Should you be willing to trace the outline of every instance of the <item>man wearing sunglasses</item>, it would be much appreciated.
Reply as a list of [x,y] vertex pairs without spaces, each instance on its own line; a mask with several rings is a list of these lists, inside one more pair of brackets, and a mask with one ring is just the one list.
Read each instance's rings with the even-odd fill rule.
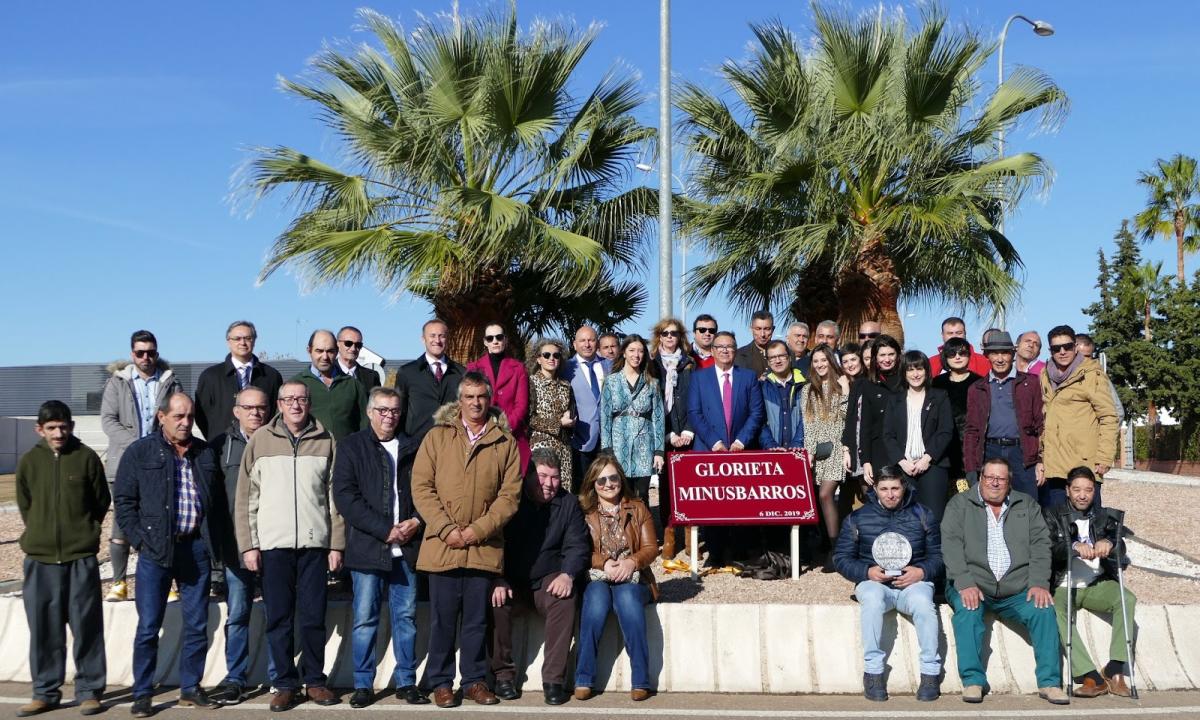
[[1108,471],[1116,457],[1119,431],[1119,417],[1114,403],[1111,383],[1097,360],[1078,354],[1074,330],[1068,325],[1054,327],[1048,334],[1051,359],[1040,376],[1045,416],[1045,431],[1042,436],[1042,455],[1044,460],[1046,481],[1039,489],[1038,500],[1044,508],[1066,503],[1066,477],[1073,468],[1081,466],[1092,469],[1095,474],[1102,477]]
[[873,320],[862,321],[858,330],[858,343],[861,344],[871,339],[878,337],[882,332],[881,324],[877,321]]
[[[112,373],[104,386],[101,404],[101,426],[108,439],[105,467],[111,492],[122,456],[129,446],[155,429],[157,408],[165,398],[183,389],[170,367],[159,355],[155,335],[146,329],[132,333],[130,360],[113,362],[107,369]],[[113,582],[105,599],[111,602],[128,600],[128,593],[126,581],[129,547],[125,532],[115,521],[112,526],[109,550],[113,568]]]
[[365,392],[369,393],[373,388],[378,387],[382,384],[377,372],[359,364],[358,359],[364,345],[362,332],[357,328],[352,326],[345,326],[337,333],[338,365],[342,372],[355,377],[363,387]]
[[367,426],[366,411],[366,392],[362,384],[353,376],[342,371],[337,362],[338,350],[334,334],[328,330],[316,330],[310,336],[307,347],[311,362],[310,368],[299,373],[290,380],[307,386],[311,404],[310,412],[333,436],[336,441]]
[[279,389],[283,381],[280,373],[274,368],[258,359],[254,352],[257,336],[255,325],[247,320],[237,320],[229,325],[226,332],[226,339],[229,350],[224,361],[206,368],[198,379],[196,393],[196,423],[205,438],[211,441],[219,434],[226,431],[234,420],[234,398],[242,390],[248,387],[257,387],[268,395],[268,415],[263,422],[271,418]]
[[693,330],[693,342],[691,352],[691,358],[696,368],[701,369],[711,367],[715,364],[716,360],[713,354],[713,346],[718,329],[718,322],[710,314],[701,314],[694,319]]

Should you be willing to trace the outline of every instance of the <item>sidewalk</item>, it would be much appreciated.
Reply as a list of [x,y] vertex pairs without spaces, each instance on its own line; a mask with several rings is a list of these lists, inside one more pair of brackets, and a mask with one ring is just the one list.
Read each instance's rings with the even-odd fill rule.
[[1114,468],[1105,475],[1105,479],[1120,481],[1141,482],[1200,487],[1200,477],[1179,475],[1141,470],[1130,470]]

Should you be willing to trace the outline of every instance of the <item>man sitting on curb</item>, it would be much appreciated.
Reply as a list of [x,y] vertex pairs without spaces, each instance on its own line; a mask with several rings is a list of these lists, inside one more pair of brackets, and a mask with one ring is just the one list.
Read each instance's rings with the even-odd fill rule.
[[990,458],[983,463],[978,484],[954,497],[948,502],[941,528],[947,579],[946,597],[954,611],[952,622],[957,646],[957,657],[964,702],[982,703],[987,678],[981,656],[984,633],[984,612],[989,610],[1002,618],[1020,621],[1029,631],[1034,653],[1039,696],[1053,704],[1066,705],[1070,701],[1061,688],[1060,651],[1049,585],[1051,567],[1050,538],[1041,510],[1031,496],[1011,490],[1009,465],[1003,458]]
[[[1109,663],[1098,673],[1075,624],[1072,629],[1070,667],[1071,676],[1079,685],[1074,691],[1074,696],[1088,698],[1108,693],[1128,697],[1131,691],[1124,678],[1128,656],[1127,633],[1135,628],[1128,628],[1122,610],[1121,591],[1125,593],[1125,605],[1130,621],[1134,616],[1136,597],[1119,585],[1116,565],[1118,557],[1128,566],[1123,540],[1118,535],[1119,511],[1093,505],[1099,480],[1090,468],[1080,466],[1071,470],[1067,477],[1068,503],[1050,508],[1044,512],[1051,536],[1054,571],[1054,599],[1060,637],[1067,642],[1067,613],[1079,608],[1112,615],[1112,628]],[[1072,563],[1070,578],[1073,585],[1073,608],[1067,609],[1067,561]]]
[[[941,661],[938,651],[939,635],[938,614],[933,601],[934,581],[943,571],[940,531],[932,512],[917,503],[899,467],[892,465],[881,469],[867,504],[850,514],[843,523],[834,553],[834,561],[839,572],[856,585],[855,592],[859,602],[864,656],[864,697],[875,702],[888,700],[884,672],[887,653],[880,647],[884,614],[893,609],[911,617],[915,625],[920,649],[920,683],[916,697],[920,702],[938,699]],[[889,575],[875,557],[874,544],[884,533],[897,534],[907,540],[912,556],[897,575]]]

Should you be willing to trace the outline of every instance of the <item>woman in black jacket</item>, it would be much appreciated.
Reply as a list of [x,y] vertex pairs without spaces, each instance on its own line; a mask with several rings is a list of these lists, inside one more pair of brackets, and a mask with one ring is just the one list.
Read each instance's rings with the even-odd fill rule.
[[946,504],[949,461],[947,451],[954,432],[953,412],[946,391],[931,387],[930,364],[927,356],[919,351],[909,351],[904,354],[901,366],[906,388],[903,392],[892,395],[885,413],[883,435],[889,464],[898,464],[915,487],[917,501],[932,511],[937,520],[941,521]]
[[967,487],[966,474],[964,470],[962,440],[965,427],[967,408],[967,389],[981,377],[969,369],[970,345],[964,338],[952,337],[943,346],[940,353],[942,367],[948,370],[933,378],[931,387],[947,391],[953,414],[955,431],[947,451],[949,480],[952,486],[950,493],[965,491]]
[[843,438],[848,469],[851,473],[861,465],[864,482],[873,486],[874,469],[895,462],[890,460],[883,442],[883,416],[892,396],[900,391],[902,379],[897,367],[901,350],[899,343],[889,335],[881,335],[874,339],[874,359],[865,382],[861,381],[852,384],[848,402],[847,420]]

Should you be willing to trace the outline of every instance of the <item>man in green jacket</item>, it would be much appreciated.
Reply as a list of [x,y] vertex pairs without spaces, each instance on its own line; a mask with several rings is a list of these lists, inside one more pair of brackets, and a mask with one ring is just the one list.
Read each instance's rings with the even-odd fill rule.
[[333,437],[335,441],[369,426],[366,416],[367,395],[364,386],[352,375],[342,372],[336,361],[338,354],[336,341],[333,333],[327,330],[317,330],[311,334],[307,347],[311,362],[310,368],[298,374],[290,380],[304,384],[308,389],[311,404],[309,411]]
[[17,503],[25,528],[19,543],[26,556],[22,594],[30,635],[30,669],[33,681],[33,701],[17,710],[18,718],[35,715],[58,707],[65,674],[66,635],[64,619],[74,635],[75,692],[83,716],[101,713],[101,700],[106,684],[101,587],[96,555],[99,548],[101,525],[112,499],[99,456],[72,435],[74,425],[69,407],[59,400],[49,400],[40,406],[35,428],[42,440],[21,458],[16,475]]
[[1051,570],[1050,535],[1035,498],[1012,490],[1008,462],[1001,458],[989,458],[983,463],[977,485],[953,497],[947,505],[941,528],[943,555],[948,583],[945,594],[954,611],[952,621],[957,647],[957,658],[964,702],[981,703],[985,691],[986,675],[981,653],[984,634],[984,613],[989,610],[1002,618],[1019,621],[1028,629],[1033,647],[1039,696],[1053,704],[1070,703],[1062,689],[1058,631],[1049,586]]

